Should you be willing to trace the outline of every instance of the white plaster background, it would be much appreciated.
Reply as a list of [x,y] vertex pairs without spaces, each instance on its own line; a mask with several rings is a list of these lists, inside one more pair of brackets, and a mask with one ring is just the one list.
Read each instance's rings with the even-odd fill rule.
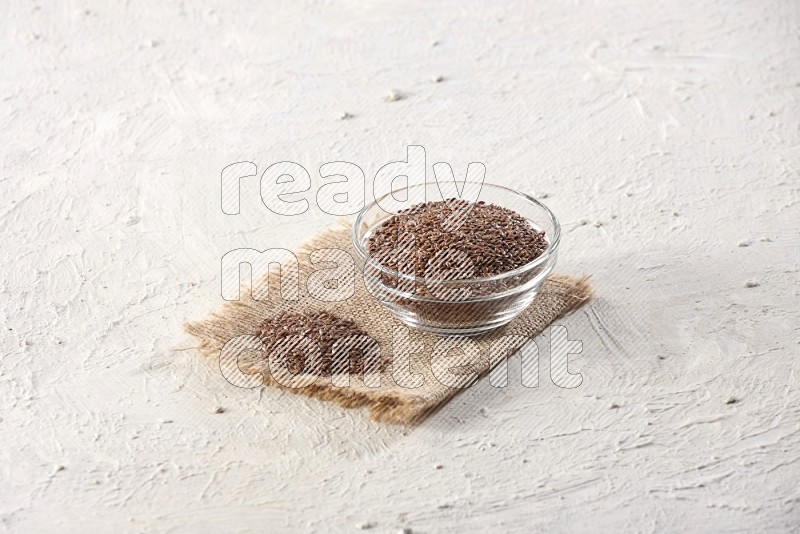
[[[0,529],[21,532],[351,531],[370,521],[375,532],[537,531],[792,531],[800,521],[800,394],[798,390],[800,226],[800,10],[796,1],[710,0],[507,3],[395,1],[222,2],[39,2],[0,3],[0,110],[2,259],[0,401]],[[235,389],[223,380],[214,364],[190,351],[181,324],[219,307],[219,258],[234,247],[293,247],[332,221],[316,208],[295,219],[273,216],[259,203],[257,179],[244,182],[242,215],[224,216],[219,205],[219,172],[228,163],[250,159],[262,170],[277,160],[297,161],[315,174],[320,164],[338,159],[358,163],[370,177],[386,162],[403,158],[408,143],[426,146],[429,164],[447,160],[460,175],[472,160],[487,164],[487,180],[547,197],[566,228],[558,271],[591,274],[599,297],[588,307],[561,321],[585,348],[570,364],[585,377],[579,389],[561,390],[548,381],[545,364],[539,389],[525,389],[515,377],[504,391],[479,383],[414,431],[374,424],[363,415],[284,393]],[[403,101],[383,101],[391,88],[408,95]]]

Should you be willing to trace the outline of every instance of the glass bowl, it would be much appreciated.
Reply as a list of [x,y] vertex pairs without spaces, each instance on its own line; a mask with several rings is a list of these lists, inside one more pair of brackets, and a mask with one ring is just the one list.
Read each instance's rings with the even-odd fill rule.
[[[460,278],[452,276],[433,278],[398,272],[383,265],[368,253],[368,241],[373,232],[385,221],[395,215],[384,210],[381,206],[399,200],[408,200],[403,207],[408,207],[423,202],[444,200],[438,183],[432,182],[397,189],[368,204],[357,214],[352,232],[352,242],[367,290],[377,299],[399,320],[410,327],[439,335],[466,336],[477,335],[505,325],[521,313],[535,299],[544,281],[555,265],[560,238],[560,225],[556,217],[544,204],[525,194],[502,186],[487,184],[468,184],[481,189],[477,201],[500,206],[514,211],[524,217],[535,229],[546,232],[547,249],[532,261],[513,270],[490,277]],[[486,246],[497,246],[494,242]]]

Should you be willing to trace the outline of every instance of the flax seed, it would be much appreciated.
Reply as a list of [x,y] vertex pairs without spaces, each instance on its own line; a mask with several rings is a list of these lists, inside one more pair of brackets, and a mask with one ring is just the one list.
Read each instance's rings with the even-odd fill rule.
[[[263,322],[255,334],[264,342],[266,358],[273,358],[272,362],[282,365],[292,374],[303,373],[327,376],[337,372],[348,372],[361,375],[365,370],[379,370],[383,367],[380,358],[380,351],[375,341],[367,336],[352,320],[344,319],[325,311],[302,313],[283,312]],[[350,343],[337,345],[339,350],[334,350],[336,345],[340,340]],[[310,358],[318,349],[320,358]],[[352,350],[345,351],[342,346]]]

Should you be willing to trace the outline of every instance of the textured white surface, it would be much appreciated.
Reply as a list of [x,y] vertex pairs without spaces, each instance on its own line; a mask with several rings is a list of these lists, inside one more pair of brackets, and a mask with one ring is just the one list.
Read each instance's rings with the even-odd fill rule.
[[[800,521],[800,394],[798,390],[800,227],[800,52],[798,3],[786,1],[558,2],[350,2],[229,3],[225,2],[3,2],[0,6],[0,145],[2,149],[2,363],[0,373],[0,528],[12,531],[141,531],[354,530],[370,521],[375,532],[435,532],[489,529],[504,531],[792,531]],[[559,272],[593,272],[598,299],[562,322],[585,349],[570,365],[585,377],[579,389],[561,390],[549,382],[545,365],[539,389],[522,388],[517,373],[504,391],[481,381],[416,430],[379,426],[365,417],[293,395],[236,389],[223,380],[214,364],[173,348],[190,344],[181,330],[184,320],[200,318],[219,305],[219,260],[234,247],[293,247],[332,221],[316,208],[295,219],[273,216],[259,203],[257,179],[245,180],[241,216],[222,215],[218,173],[228,163],[250,159],[262,170],[277,160],[297,161],[313,174],[324,161],[355,161],[370,177],[386,162],[403,158],[407,144],[425,145],[429,164],[447,160],[461,176],[471,160],[487,164],[487,180],[543,195],[565,225]],[[392,88],[407,98],[385,101]]]

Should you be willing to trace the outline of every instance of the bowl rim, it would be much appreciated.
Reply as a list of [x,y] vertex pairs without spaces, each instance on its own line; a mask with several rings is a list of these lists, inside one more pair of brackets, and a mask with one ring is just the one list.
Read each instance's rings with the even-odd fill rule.
[[387,193],[365,205],[357,214],[351,230],[351,242],[356,252],[365,263],[393,277],[427,285],[429,281],[440,284],[475,284],[498,281],[520,275],[545,263],[558,249],[561,238],[561,225],[557,218],[550,208],[543,203],[529,195],[505,186],[483,182],[458,182],[468,184],[475,184],[486,187],[502,190],[517,196],[529,203],[541,208],[549,219],[553,227],[553,234],[548,241],[548,246],[544,252],[532,261],[510,271],[487,277],[444,279],[422,277],[398,272],[390,269],[371,257],[360,241],[359,236],[359,228],[364,218],[371,208],[377,206],[381,209],[378,202],[403,189],[411,189],[432,186],[438,186],[438,182],[426,182],[405,187]]

